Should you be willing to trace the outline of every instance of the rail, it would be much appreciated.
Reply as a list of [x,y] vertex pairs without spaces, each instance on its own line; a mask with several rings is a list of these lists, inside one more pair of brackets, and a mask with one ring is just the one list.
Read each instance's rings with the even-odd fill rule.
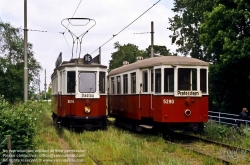
[[242,120],[238,118],[239,115],[227,113],[217,112],[212,111],[208,111],[209,121],[210,122],[215,122],[221,124],[229,125],[233,126],[237,126],[237,122],[245,123],[245,125],[250,131],[250,128],[247,127],[250,127],[250,119],[248,120]]

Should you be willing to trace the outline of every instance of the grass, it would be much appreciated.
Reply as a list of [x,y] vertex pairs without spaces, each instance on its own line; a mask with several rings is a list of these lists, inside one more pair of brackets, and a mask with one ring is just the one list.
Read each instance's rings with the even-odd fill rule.
[[[54,149],[62,150],[80,150],[85,151],[84,163],[79,164],[93,164],[91,157],[95,159],[101,165],[127,165],[133,164],[142,165],[146,164],[153,165],[163,165],[167,164],[178,165],[216,165],[220,163],[213,159],[198,155],[190,151],[183,149],[178,146],[171,144],[166,144],[161,135],[156,136],[152,135],[135,133],[109,125],[106,130],[86,131],[74,132],[63,128],[61,129],[56,128],[52,121],[51,117],[50,104],[48,103],[42,103],[45,110],[44,112],[38,120],[40,120],[39,131],[35,138],[36,150],[56,150]],[[41,164],[67,164],[66,162],[56,162],[52,163],[44,162]],[[32,163],[36,165],[40,163]]]
[[201,135],[205,138],[224,143],[243,148],[250,149],[250,140],[249,142],[250,135],[250,131],[248,131],[243,125],[238,131],[238,129],[234,127],[230,127],[226,125],[221,125],[214,122],[210,123],[206,123],[205,126],[205,131],[203,135]]

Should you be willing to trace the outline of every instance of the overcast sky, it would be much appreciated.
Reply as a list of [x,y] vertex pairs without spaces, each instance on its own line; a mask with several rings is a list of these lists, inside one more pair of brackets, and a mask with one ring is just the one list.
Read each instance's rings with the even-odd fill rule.
[[[51,75],[55,66],[55,62],[60,52],[62,52],[62,61],[70,60],[72,55],[71,50],[73,41],[72,38],[62,25],[61,21],[66,18],[70,18],[74,15],[75,18],[90,18],[96,20],[96,25],[82,38],[81,57],[88,53],[95,57],[98,53],[97,49],[106,42],[128,25],[157,2],[159,0],[73,0],[27,0],[27,16],[28,42],[33,44],[33,50],[37,61],[42,65],[43,69],[41,75],[41,88],[43,88],[45,74],[44,69],[46,69],[46,81],[49,85]],[[173,6],[173,0],[162,0],[153,7],[136,21],[102,47],[102,64],[108,66],[111,58],[111,53],[116,51],[114,48],[114,43],[118,41],[122,45],[130,43],[138,46],[140,50],[145,50],[151,43],[151,38],[150,33],[144,33],[145,32],[150,32],[151,28],[151,21],[154,21],[154,45],[164,45],[173,52],[175,52],[176,46],[171,44],[171,40],[169,37],[172,33],[166,28],[169,27],[168,18],[175,16],[171,9]],[[16,27],[24,28],[24,0],[0,0],[0,18],[3,22],[7,22]],[[83,33],[95,23],[92,21],[85,26],[69,26],[70,30],[78,36]],[[74,50],[74,57],[77,57],[76,50]],[[62,22],[67,26],[69,22]],[[87,22],[78,22],[81,24],[85,24]],[[135,33],[143,33],[145,34],[133,34]],[[59,32],[65,32],[64,35]],[[40,31],[48,31],[46,32],[38,32]]]

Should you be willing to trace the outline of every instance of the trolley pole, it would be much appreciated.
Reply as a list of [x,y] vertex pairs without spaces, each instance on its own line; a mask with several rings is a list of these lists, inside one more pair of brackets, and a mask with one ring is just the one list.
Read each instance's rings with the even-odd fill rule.
[[154,46],[153,48],[154,42],[154,24],[152,20],[151,22],[151,58],[154,57]]
[[28,99],[28,72],[27,57],[27,0],[24,0],[24,101],[27,101]]

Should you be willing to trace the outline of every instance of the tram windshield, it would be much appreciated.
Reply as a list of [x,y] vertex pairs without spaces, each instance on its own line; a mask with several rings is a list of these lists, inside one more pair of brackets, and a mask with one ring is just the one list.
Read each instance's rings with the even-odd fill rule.
[[96,92],[96,72],[80,72],[79,75],[79,92],[84,93],[92,93]]

